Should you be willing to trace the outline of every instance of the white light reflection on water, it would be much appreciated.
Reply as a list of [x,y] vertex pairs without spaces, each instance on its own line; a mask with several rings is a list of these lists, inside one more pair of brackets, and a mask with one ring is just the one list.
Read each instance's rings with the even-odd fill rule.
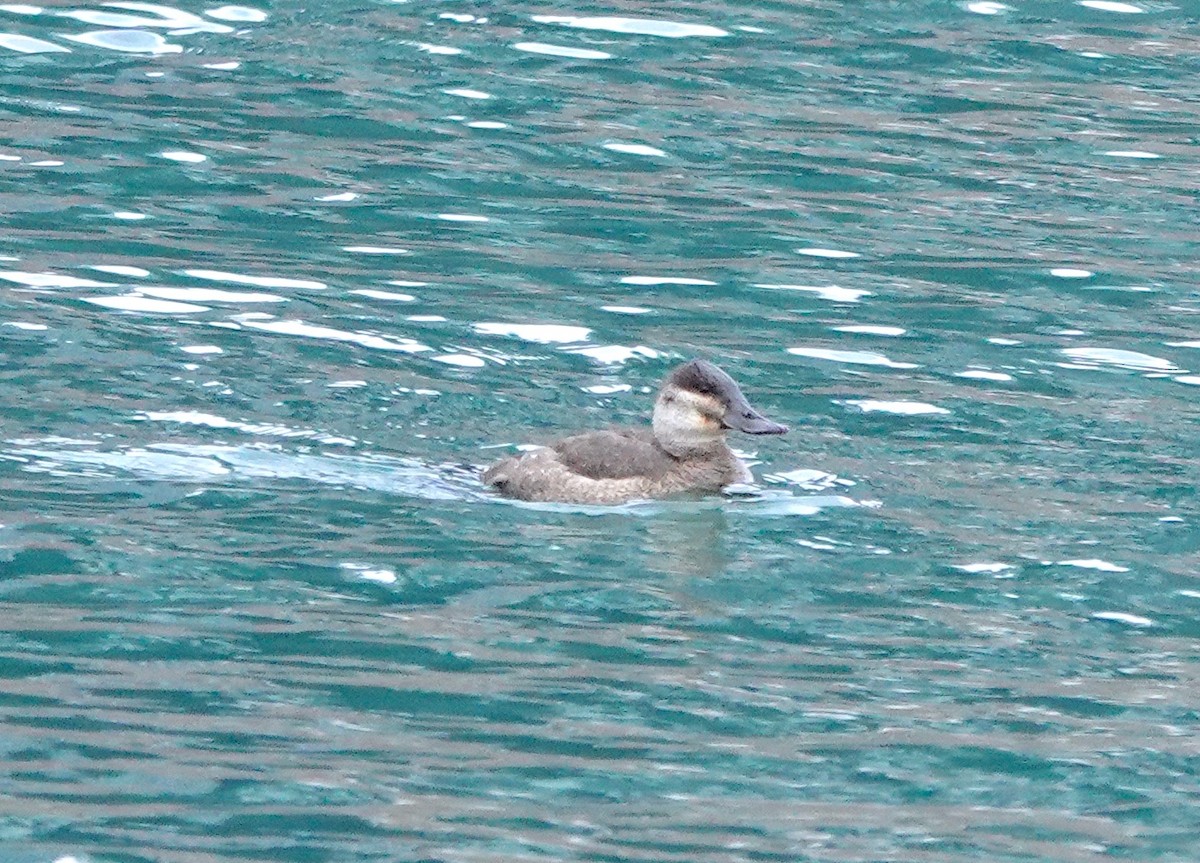
[[151,271],[140,267],[125,265],[91,265],[90,269],[114,275],[119,275],[134,278],[144,278],[151,275]]
[[1114,2],[1114,0],[1078,0],[1078,4],[1085,7],[1102,11],[1112,12],[1120,14],[1143,14],[1146,10],[1133,4],[1122,2]]
[[287,302],[286,298],[273,294],[200,288],[180,288],[139,286],[135,294],[170,300],[199,303],[274,303]]
[[61,37],[79,43],[124,53],[145,54],[159,54],[182,53],[183,45],[169,42],[160,34],[134,29],[117,29],[96,31],[79,34],[65,34]]
[[8,281],[34,288],[62,288],[67,289],[76,288],[115,287],[115,284],[70,276],[49,272],[38,273],[21,271],[0,271],[0,280]]
[[647,18],[632,18],[612,16],[573,16],[535,15],[530,19],[538,23],[552,24],[588,30],[600,30],[623,34],[646,35],[676,39],[700,37],[717,38],[729,35],[727,31],[708,25],[687,23]]
[[655,157],[665,157],[669,154],[658,148],[643,144],[634,143],[612,142],[603,145],[604,149],[625,154]]
[[207,161],[208,157],[203,154],[189,151],[175,150],[170,151],[164,151],[158,154],[162,158],[172,161],[188,164],[199,164]]
[[259,9],[249,7],[233,5],[227,5],[203,11],[205,15],[214,19],[239,23],[260,23],[268,19],[268,13]]
[[352,332],[326,326],[313,324],[300,320],[269,320],[257,319],[242,315],[236,318],[237,322],[244,327],[272,333],[325,341],[354,343],[360,346],[376,350],[408,353],[429,352],[432,348],[413,339],[393,337],[364,332]]
[[834,349],[813,347],[794,347],[786,349],[788,353],[803,357],[847,364],[882,366],[895,369],[908,369],[919,368],[918,364],[894,361],[884,355],[875,352]]
[[536,42],[522,42],[511,45],[515,50],[542,55],[575,59],[602,60],[611,59],[612,55],[606,52],[590,49]]
[[948,409],[926,403],[907,401],[867,400],[847,400],[843,403],[856,407],[864,413],[872,413],[879,412],[905,416],[945,415],[951,413]]
[[[201,32],[218,33],[232,33],[232,28],[206,20],[200,17],[169,6],[140,2],[129,2],[125,0],[110,0],[104,3],[105,10],[81,9],[60,11],[53,13],[61,17],[74,19],[84,23],[125,30],[146,27],[193,33]],[[113,9],[124,10],[119,12],[107,11]],[[143,14],[128,14],[135,11]]]
[[139,294],[129,294],[116,296],[90,297],[83,298],[85,302],[115,310],[153,314],[191,314],[208,311],[208,307],[190,303],[148,298]]
[[325,290],[328,286],[321,281],[272,276],[259,276],[205,269],[186,269],[183,274],[196,278],[211,281],[227,282],[261,287],[282,288],[290,288],[308,290]]
[[843,250],[824,248],[801,248],[796,250],[797,254],[813,257],[840,260],[851,259],[861,257],[859,253]]
[[546,344],[562,343],[567,344],[586,341],[592,332],[589,328],[569,325],[551,324],[530,324],[487,322],[473,324],[473,329],[482,335],[505,336],[513,337],[531,342]]
[[1180,371],[1173,362],[1164,358],[1128,350],[1092,347],[1064,348],[1062,353],[1081,363],[1092,364],[1096,366],[1111,366],[1140,371],[1161,372]]
[[840,287],[835,285],[822,286],[812,285],[758,283],[755,287],[771,290],[781,290],[807,292],[815,294],[822,299],[832,302],[845,303],[858,303],[865,297],[871,296],[873,292],[866,290]]
[[889,337],[896,337],[904,335],[907,331],[904,328],[878,325],[856,325],[845,325],[833,327],[835,331],[855,334],[874,335]]
[[646,286],[650,287],[664,285],[695,286],[707,286],[716,285],[717,283],[709,280],[689,277],[675,276],[645,276],[636,275],[621,277],[620,283],[635,286]]
[[654,359],[664,356],[664,354],[651,348],[642,345],[630,347],[619,345],[606,345],[590,347],[575,347],[566,349],[571,353],[586,356],[598,362],[605,364],[621,364],[636,359]]
[[70,53],[70,49],[45,40],[14,33],[0,33],[0,48],[27,54],[48,53]]

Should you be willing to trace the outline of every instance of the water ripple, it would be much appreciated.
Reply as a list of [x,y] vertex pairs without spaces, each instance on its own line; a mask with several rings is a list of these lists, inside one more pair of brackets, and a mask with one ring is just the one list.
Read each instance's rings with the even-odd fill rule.
[[[533,9],[334,0],[305,6],[78,2],[0,6],[0,448],[0,745],[6,757],[0,859],[18,861],[416,860],[995,861],[1191,860],[1198,656],[1194,351],[1197,341],[1194,23],[1182,3],[702,3],[657,9],[552,3]],[[790,435],[767,439],[730,435],[763,483],[704,499],[596,507],[516,504],[481,486],[478,466],[499,456],[495,444],[646,421],[656,390],[675,363],[696,355],[718,362]]]

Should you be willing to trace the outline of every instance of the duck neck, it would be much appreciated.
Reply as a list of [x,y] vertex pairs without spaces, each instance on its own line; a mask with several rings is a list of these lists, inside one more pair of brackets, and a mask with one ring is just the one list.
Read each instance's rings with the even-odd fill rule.
[[691,411],[680,409],[677,404],[660,398],[656,404],[652,421],[652,427],[655,440],[661,448],[676,459],[684,459],[708,456],[728,451],[723,429],[713,429],[704,424],[697,424],[695,416]]

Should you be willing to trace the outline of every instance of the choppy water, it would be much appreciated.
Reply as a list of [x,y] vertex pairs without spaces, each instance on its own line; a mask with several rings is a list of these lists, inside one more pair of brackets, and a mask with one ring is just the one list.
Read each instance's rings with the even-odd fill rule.
[[[272,861],[1195,861],[1200,824],[1200,546],[1195,407],[1199,384],[1197,10],[1184,2],[591,4],[337,3],[172,7],[135,3],[0,7],[0,859],[17,863]],[[794,427],[787,438],[736,442],[758,460],[759,496],[599,509],[509,505],[480,488],[472,467],[557,432],[643,418],[664,371],[693,354],[721,362],[763,410]]]

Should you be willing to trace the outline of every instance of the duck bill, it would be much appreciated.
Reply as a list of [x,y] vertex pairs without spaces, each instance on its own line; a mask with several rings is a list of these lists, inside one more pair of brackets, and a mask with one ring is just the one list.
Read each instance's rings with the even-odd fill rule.
[[750,435],[779,435],[788,432],[788,426],[772,421],[750,406],[748,402],[741,400],[740,404],[731,405],[723,420],[723,425],[727,428],[734,429]]

